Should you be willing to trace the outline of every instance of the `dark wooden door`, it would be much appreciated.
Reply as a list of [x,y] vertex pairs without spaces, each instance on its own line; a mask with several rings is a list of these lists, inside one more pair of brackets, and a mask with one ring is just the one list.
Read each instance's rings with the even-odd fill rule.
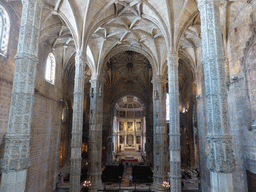
[[256,174],[253,173],[249,171],[247,171],[247,175],[248,187],[248,192],[256,192]]

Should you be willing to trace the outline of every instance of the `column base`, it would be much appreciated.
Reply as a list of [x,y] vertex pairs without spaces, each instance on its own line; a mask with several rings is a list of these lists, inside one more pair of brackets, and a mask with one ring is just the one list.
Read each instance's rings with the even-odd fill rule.
[[170,191],[173,192],[181,192],[182,191],[181,186],[181,179],[179,178],[170,178],[170,184],[171,182]]
[[165,189],[162,185],[164,180],[163,178],[158,178],[154,177],[154,181],[152,187],[153,191],[165,191]]
[[153,191],[166,191],[166,190],[162,185],[162,183],[160,186],[160,183],[153,183],[152,188]]
[[103,186],[101,178],[101,175],[93,175],[95,176],[91,176],[91,186],[89,188],[89,192],[97,192],[99,190],[103,190]]
[[92,187],[88,188],[89,190],[87,191],[92,192],[98,192],[98,188],[93,188]]
[[102,183],[96,186],[92,186],[88,188],[89,190],[87,191],[92,192],[98,192],[98,190],[103,190],[103,188]]
[[211,192],[233,192],[233,181],[232,174],[221,173],[211,172]]
[[1,189],[0,191],[3,192],[23,192],[25,191],[26,181],[27,174],[27,170],[20,170],[18,171],[2,172]]

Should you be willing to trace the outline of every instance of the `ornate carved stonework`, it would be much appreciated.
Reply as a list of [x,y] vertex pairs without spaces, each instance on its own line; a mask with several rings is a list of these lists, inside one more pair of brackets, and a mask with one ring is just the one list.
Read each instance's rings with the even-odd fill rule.
[[26,169],[30,166],[29,149],[29,139],[19,138],[21,139],[14,139],[6,138],[5,143],[5,154],[3,159],[1,159],[1,166],[3,171],[7,172],[13,170],[21,170]]
[[80,185],[81,163],[81,158],[82,138],[83,116],[84,91],[84,73],[86,61],[85,57],[80,53],[76,53],[75,73],[75,77],[74,98],[74,103],[73,118],[72,129],[71,150],[71,155],[70,184],[70,190],[71,192],[75,192],[80,190]]
[[230,135],[230,129],[228,117],[228,113],[227,98],[225,68],[224,63],[225,61],[223,53],[222,40],[222,36],[220,24],[219,1],[213,0],[199,0],[199,9],[201,14],[202,32],[203,57],[205,84],[206,106],[207,118],[208,136],[209,150],[207,164],[210,171],[220,173],[233,173],[235,166],[232,148],[232,139]]
[[[26,183],[26,177],[16,178],[19,173],[26,175],[26,171],[30,165],[30,149],[29,145],[33,103],[35,86],[36,73],[36,69],[38,61],[38,51],[43,4],[41,1],[33,0],[23,0],[23,6],[19,37],[18,48],[16,58],[16,63],[13,86],[8,125],[7,133],[5,137],[5,150],[3,159],[1,159],[1,165],[3,174],[1,186],[1,191],[24,191]],[[15,174],[15,178],[10,179],[9,177],[13,177]]]
[[90,117],[89,138],[89,173],[91,180],[92,185],[91,186],[89,190],[94,191],[102,188],[101,174],[101,167],[102,145],[102,134],[103,112],[103,90],[102,92],[103,83],[104,82],[99,79],[91,79],[91,89],[90,110],[91,112]]
[[163,76],[159,75],[160,76],[155,76],[153,80],[152,79],[154,96],[153,102],[154,122],[154,127],[153,131],[154,137],[154,170],[155,170],[154,175],[154,184],[153,188],[156,190],[161,190],[162,188],[162,184],[165,179],[167,176],[167,171],[165,168],[165,166],[167,162],[167,154],[163,153],[166,146],[167,140],[167,136],[166,115],[166,105],[165,107],[166,99],[166,81],[165,81]]

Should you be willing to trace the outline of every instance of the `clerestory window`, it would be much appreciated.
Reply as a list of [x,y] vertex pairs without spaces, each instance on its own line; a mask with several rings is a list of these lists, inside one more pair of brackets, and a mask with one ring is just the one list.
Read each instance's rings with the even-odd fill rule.
[[55,55],[54,57],[53,53],[49,53],[48,58],[47,56],[46,67],[45,77],[46,81],[47,81],[52,84],[56,83],[55,82],[55,72],[56,66]]
[[0,4],[0,54],[6,57],[7,55],[7,51],[9,39],[10,23],[10,19],[8,14],[5,8]]

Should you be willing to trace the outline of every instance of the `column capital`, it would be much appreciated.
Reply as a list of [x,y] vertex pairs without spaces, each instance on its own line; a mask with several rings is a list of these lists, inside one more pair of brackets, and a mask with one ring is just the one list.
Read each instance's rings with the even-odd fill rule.
[[162,83],[166,84],[167,82],[167,81],[164,77],[163,75],[156,75],[152,78],[154,79],[150,82],[154,83],[152,84],[157,83]]
[[207,4],[214,3],[215,4],[219,4],[220,2],[220,0],[197,0],[198,2],[198,8],[200,12],[201,10],[200,9]]
[[31,3],[29,2],[34,3],[32,2],[37,3],[38,3],[39,6],[43,6],[46,4],[41,0],[21,0],[21,2],[24,6],[25,3]]
[[86,63],[87,61],[86,57],[83,53],[77,52],[75,58],[75,62],[76,60],[75,65],[82,63]]
[[179,57],[178,58],[178,53],[172,52],[174,53],[168,53],[167,58],[167,64],[170,65],[171,63],[176,64],[178,65]]
[[105,81],[101,78],[99,77],[98,77],[92,77],[90,81],[91,85],[93,83],[101,83]]
[[93,77],[92,75],[91,80],[88,81],[91,83],[91,87],[95,87],[94,88],[98,87],[102,87],[102,86],[104,83],[105,82],[104,79],[98,76],[99,77]]

